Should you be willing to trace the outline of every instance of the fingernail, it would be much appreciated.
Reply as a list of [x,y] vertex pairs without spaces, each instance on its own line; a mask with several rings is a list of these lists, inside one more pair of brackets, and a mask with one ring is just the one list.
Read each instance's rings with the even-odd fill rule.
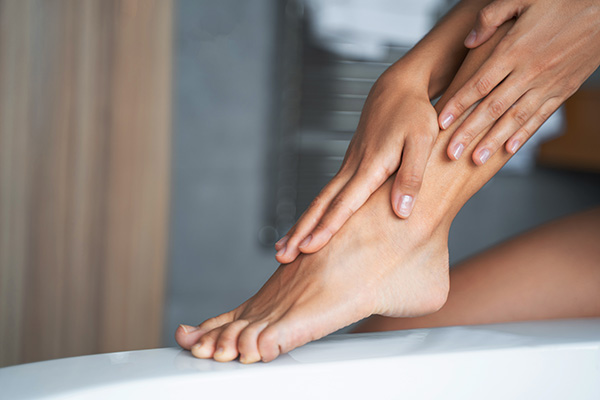
[[277,250],[276,257],[278,257],[282,256],[285,252],[287,248],[287,245],[285,246],[278,251]]
[[481,151],[479,157],[479,161],[483,164],[488,160],[490,156],[490,151],[487,149],[485,149]]
[[515,140],[511,146],[510,148],[510,152],[513,154],[515,154],[517,151],[520,145],[520,142],[517,140]]
[[408,217],[410,214],[412,210],[414,201],[413,197],[409,195],[403,195],[400,199],[398,207],[398,211],[401,216],[404,217]]
[[199,329],[196,325],[196,327],[182,324],[179,325],[186,334],[188,334],[192,332],[194,332]]
[[299,246],[299,248],[306,247],[311,241],[313,236],[311,234],[305,238],[301,243]]
[[475,30],[472,30],[467,37],[464,42],[465,46],[470,46],[474,44],[476,40],[477,36],[477,34]]
[[448,114],[442,121],[442,129],[447,129],[453,121],[454,120],[454,116],[452,114]]
[[458,160],[462,154],[464,150],[464,145],[459,143],[459,144],[455,146],[453,153],[453,158],[454,156],[455,160]]
[[289,239],[288,235],[284,235],[280,240],[275,243],[275,246],[278,246],[286,244]]

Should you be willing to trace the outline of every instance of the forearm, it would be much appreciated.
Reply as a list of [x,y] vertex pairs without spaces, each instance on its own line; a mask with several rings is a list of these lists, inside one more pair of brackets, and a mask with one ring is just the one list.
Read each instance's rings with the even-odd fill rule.
[[428,89],[429,98],[436,98],[447,88],[467,53],[467,49],[464,45],[464,40],[474,25],[478,11],[492,0],[463,0],[444,16],[428,34],[403,57],[388,69],[384,75],[385,79],[394,80],[401,80],[410,75],[412,81],[425,84]]

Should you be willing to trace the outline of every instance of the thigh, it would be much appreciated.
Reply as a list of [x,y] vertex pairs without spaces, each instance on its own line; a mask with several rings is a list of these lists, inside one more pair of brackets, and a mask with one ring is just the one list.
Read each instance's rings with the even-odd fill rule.
[[359,327],[358,331],[394,330],[424,327],[496,323],[514,321],[565,318],[575,318],[600,316],[600,207],[549,223],[499,245],[452,268],[450,272],[450,290],[448,300],[444,307],[434,314],[416,318],[391,318],[374,316]]

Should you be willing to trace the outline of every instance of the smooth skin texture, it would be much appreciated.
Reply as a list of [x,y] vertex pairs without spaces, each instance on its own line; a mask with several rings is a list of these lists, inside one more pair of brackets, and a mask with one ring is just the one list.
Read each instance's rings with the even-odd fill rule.
[[458,160],[463,150],[485,129],[493,125],[472,153],[472,160],[482,166],[502,145],[509,152],[514,154],[563,102],[567,100],[600,65],[600,0],[496,0],[480,11],[474,29],[466,38],[465,45],[473,49],[483,43],[506,21],[516,17],[516,22],[488,59],[474,75],[447,103],[439,117],[440,128],[444,129],[451,125],[453,120],[474,104],[481,101],[475,110],[454,133],[448,148],[448,157]]
[[392,318],[375,316],[362,323],[355,331],[364,332],[410,329],[445,326],[482,324],[545,319],[600,317],[600,248],[598,244],[600,237],[600,207],[546,224],[503,243],[450,269],[451,286],[447,302],[438,312],[419,318]]
[[366,101],[359,124],[339,172],[321,192],[294,226],[275,246],[277,260],[282,263],[290,263],[301,253],[314,253],[324,246],[341,227],[389,177],[396,173],[390,197],[393,209],[398,217],[407,218],[411,213],[421,187],[426,164],[439,131],[434,112],[429,100],[438,96],[447,88],[467,53],[463,44],[464,38],[474,24],[477,13],[490,0],[470,0],[462,2],[437,24],[435,28],[406,55],[387,70],[375,83]]
[[[439,127],[446,129],[469,108],[481,101],[472,115],[456,130],[447,150],[448,157],[456,161],[474,140],[479,144],[471,154],[474,164],[482,165],[503,146],[513,155],[600,64],[600,0],[497,0],[491,1],[463,1],[454,9],[405,57],[392,66],[376,83],[368,98],[353,143],[349,148],[340,172],[323,190],[291,230],[276,244],[277,260],[283,263],[291,262],[300,253],[312,253],[322,248],[347,220],[392,173],[397,172],[390,200],[397,217],[407,218],[418,199],[425,163],[431,152],[433,130],[418,111],[426,97],[433,98],[446,88],[464,56],[463,39],[467,47],[474,48],[485,42],[502,23],[516,17],[515,25],[473,77],[450,100],[438,118]],[[467,36],[466,29],[474,26]],[[479,135],[487,129],[488,135]]]
[[[231,361],[239,356],[241,362],[271,361],[279,355],[373,314],[391,317],[417,317],[437,311],[445,304],[449,289],[447,237],[451,221],[465,202],[491,178],[511,156],[507,153],[498,153],[483,167],[477,167],[468,160],[451,161],[444,155],[450,135],[439,135],[424,174],[420,203],[416,204],[411,219],[397,219],[388,202],[394,178],[390,177],[348,221],[323,249],[313,254],[302,254],[292,263],[280,266],[259,292],[236,309],[206,321],[196,327],[181,325],[174,334],[178,343],[198,358],[212,358],[218,361]],[[506,33],[508,26],[503,27],[485,44],[470,52],[449,89],[439,103],[439,107],[467,80],[484,61],[500,38]]]

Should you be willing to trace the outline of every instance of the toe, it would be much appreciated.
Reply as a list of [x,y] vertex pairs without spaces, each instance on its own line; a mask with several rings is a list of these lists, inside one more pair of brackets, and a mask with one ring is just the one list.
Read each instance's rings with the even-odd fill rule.
[[205,321],[197,327],[186,325],[180,325],[175,332],[175,338],[178,344],[185,349],[190,350],[192,346],[196,344],[203,335],[208,332],[232,321],[234,317],[234,311],[231,311]]
[[247,364],[257,362],[261,360],[261,355],[258,346],[258,338],[262,331],[267,327],[268,323],[266,322],[260,322],[256,323],[253,323],[246,327],[240,334],[238,341],[238,350],[240,354],[240,362]]
[[218,327],[203,335],[196,344],[191,347],[191,352],[195,357],[204,359],[208,358],[212,358],[214,354],[217,340],[221,333],[224,329],[224,327]]
[[221,333],[216,343],[216,350],[213,357],[216,361],[225,362],[234,360],[238,355],[238,339],[242,330],[248,326],[249,321],[245,320],[238,320],[229,324]]
[[[309,311],[305,310],[297,311],[291,310],[277,321],[270,324],[260,335],[258,340],[260,353],[263,361],[267,362],[273,360],[281,354],[288,352],[311,341],[316,340],[349,324],[348,323],[337,321],[329,315],[317,315],[313,308],[309,307]],[[349,321],[350,324],[355,321]]]
[[279,341],[279,331],[272,326],[269,326],[263,330],[260,334],[258,338],[258,348],[263,362],[269,362],[273,360],[278,357],[281,352]]
[[199,329],[197,326],[180,325],[175,332],[175,338],[177,343],[183,348],[189,351],[193,345],[197,343],[200,338],[207,331]]

